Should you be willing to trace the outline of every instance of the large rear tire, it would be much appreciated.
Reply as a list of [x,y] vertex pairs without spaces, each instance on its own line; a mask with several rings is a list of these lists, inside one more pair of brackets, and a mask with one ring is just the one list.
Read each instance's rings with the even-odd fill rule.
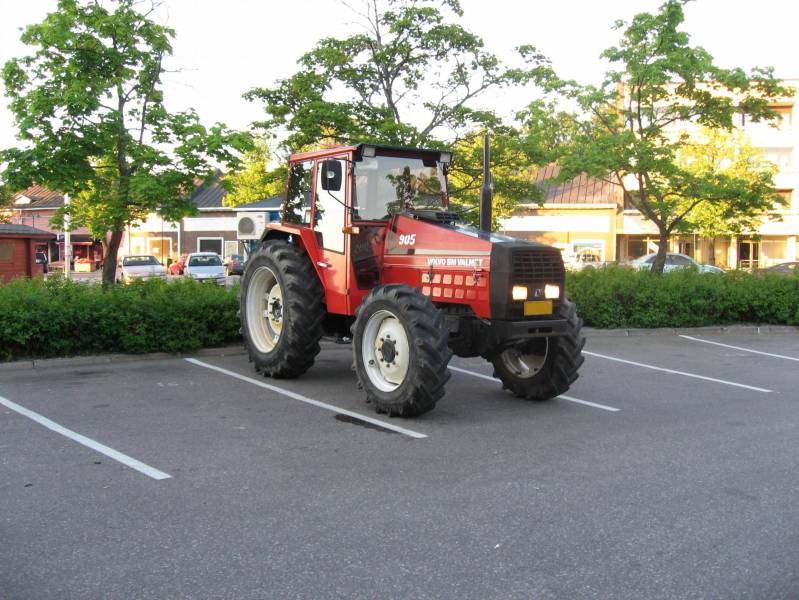
[[240,297],[240,312],[244,342],[256,370],[267,376],[278,378],[292,378],[301,375],[311,367],[320,349],[319,342],[322,336],[322,322],[325,315],[323,291],[317,275],[307,257],[296,247],[284,241],[275,241],[267,243],[250,257],[242,279]]
[[538,401],[548,400],[566,392],[578,377],[578,371],[584,360],[582,349],[585,343],[585,339],[582,334],[582,320],[577,316],[574,303],[564,299],[558,311],[559,318],[565,318],[567,323],[566,335],[548,338],[537,338],[494,354],[489,357],[495,368],[495,376],[502,381],[503,387],[518,397]]
[[404,284],[391,284],[375,288],[366,298],[356,312],[356,320],[352,327],[354,360],[359,383],[377,411],[394,416],[410,417],[422,414],[432,409],[445,392],[444,387],[450,376],[447,366],[452,354],[447,344],[448,336],[443,315],[433,304],[429,297]]

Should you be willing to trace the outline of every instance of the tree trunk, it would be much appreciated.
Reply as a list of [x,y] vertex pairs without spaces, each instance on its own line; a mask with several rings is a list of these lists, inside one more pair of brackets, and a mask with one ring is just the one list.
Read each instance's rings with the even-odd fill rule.
[[668,245],[670,234],[668,230],[664,228],[659,228],[659,238],[658,251],[652,265],[652,273],[662,274],[665,266],[667,251],[668,253]]
[[709,238],[709,245],[708,256],[706,261],[708,265],[716,266],[715,255],[715,237]]
[[103,273],[102,282],[104,286],[115,284],[115,280],[117,261],[117,257],[123,234],[123,230],[112,231],[110,239],[107,245],[107,251],[103,268]]

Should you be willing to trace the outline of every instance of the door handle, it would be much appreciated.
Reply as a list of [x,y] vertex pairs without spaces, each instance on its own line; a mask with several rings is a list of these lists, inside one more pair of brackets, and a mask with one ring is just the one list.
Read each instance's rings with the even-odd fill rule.
[[330,263],[323,261],[318,261],[317,264],[320,268],[330,268],[332,265]]

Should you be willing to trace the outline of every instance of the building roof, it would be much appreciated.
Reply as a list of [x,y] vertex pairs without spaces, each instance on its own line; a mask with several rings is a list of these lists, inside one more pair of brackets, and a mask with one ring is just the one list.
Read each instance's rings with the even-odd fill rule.
[[620,203],[622,191],[620,186],[609,181],[591,177],[584,173],[573,179],[562,183],[548,181],[558,176],[560,172],[559,165],[552,164],[539,168],[536,174],[536,179],[543,194],[544,203],[559,204],[597,204]]
[[10,235],[32,237],[42,237],[55,238],[54,234],[50,232],[34,228],[26,225],[16,224],[0,224],[0,235]]
[[9,208],[20,210],[34,210],[48,208],[61,208],[64,204],[64,196],[59,192],[52,191],[40,186],[34,185],[19,193],[15,197],[15,201]]
[[217,171],[214,178],[210,184],[198,186],[192,194],[189,200],[199,209],[230,209],[223,205],[223,200],[228,191],[222,186],[220,182],[223,175],[222,171]]
[[269,198],[246,204],[242,204],[234,207],[234,211],[247,211],[270,210],[277,210],[281,208],[283,200],[283,195],[279,196],[276,196]]

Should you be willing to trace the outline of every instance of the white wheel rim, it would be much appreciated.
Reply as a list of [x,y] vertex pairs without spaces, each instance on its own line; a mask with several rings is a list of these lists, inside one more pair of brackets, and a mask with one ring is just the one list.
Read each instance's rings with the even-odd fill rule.
[[372,384],[378,389],[384,392],[390,392],[396,390],[404,381],[407,375],[410,357],[410,350],[408,338],[405,328],[396,316],[388,310],[379,310],[370,317],[365,326],[362,342],[362,357],[365,370]]
[[545,337],[542,351],[521,351],[518,347],[509,348],[502,352],[501,358],[505,368],[516,376],[522,379],[527,379],[536,375],[545,365],[548,353],[549,339]]
[[246,301],[247,323],[251,341],[260,352],[267,353],[273,350],[280,338],[284,319],[284,307],[282,290],[276,276],[272,270],[267,267],[259,267],[252,275],[247,291]]

